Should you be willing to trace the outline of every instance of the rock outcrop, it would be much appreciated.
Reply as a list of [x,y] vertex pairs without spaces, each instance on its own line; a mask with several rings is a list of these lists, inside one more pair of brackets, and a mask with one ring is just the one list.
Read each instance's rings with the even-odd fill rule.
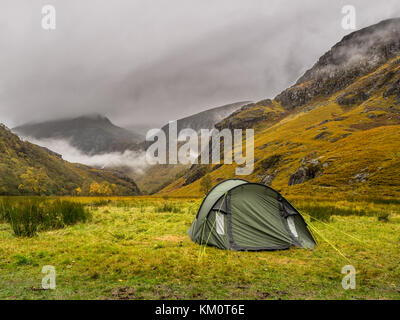
[[289,182],[289,186],[300,184],[312,179],[316,178],[320,173],[321,171],[321,165],[319,161],[320,160],[314,159],[309,161],[303,163],[303,164],[294,174],[290,176]]

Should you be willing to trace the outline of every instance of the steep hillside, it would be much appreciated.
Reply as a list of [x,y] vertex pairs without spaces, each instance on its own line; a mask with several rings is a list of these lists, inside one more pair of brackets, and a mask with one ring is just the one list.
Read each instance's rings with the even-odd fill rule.
[[86,195],[134,195],[139,193],[139,189],[133,180],[115,171],[94,169],[80,164],[74,164],[64,161],[61,156],[49,150],[21,140],[8,129],[4,126],[0,124],[0,195],[69,195],[73,194]]
[[119,151],[124,151],[127,149],[135,148],[135,143],[144,140],[142,136],[114,125],[108,118],[100,115],[92,115],[88,116],[84,116],[72,119],[64,119],[31,124],[27,124],[14,128],[13,131],[24,137],[32,137],[36,139],[62,139],[67,140],[77,149],[87,154],[98,154]]
[[[395,197],[400,195],[400,18],[380,23],[347,36],[322,57],[314,67],[305,73],[294,86],[284,91],[273,100],[267,100],[245,106],[216,126],[222,128],[252,128],[256,129],[255,144],[255,169],[252,175],[241,177],[249,180],[268,184],[286,194],[312,196],[330,196],[335,195],[382,197]],[[221,166],[194,166],[191,172],[166,188],[161,192],[179,195],[200,195],[200,178],[209,173],[214,183],[226,178],[235,177],[235,164]],[[192,178],[191,183],[187,183],[188,177]]]

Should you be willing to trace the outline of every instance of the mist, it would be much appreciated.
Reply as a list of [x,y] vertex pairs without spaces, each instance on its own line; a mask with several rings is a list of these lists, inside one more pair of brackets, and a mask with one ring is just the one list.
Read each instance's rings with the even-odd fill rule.
[[[0,25],[0,69],[0,122],[12,127],[30,122],[78,116],[84,114],[101,113],[120,126],[138,127],[151,123],[163,124],[213,107],[244,100],[256,101],[274,96],[294,83],[326,51],[352,30],[344,30],[341,25],[341,9],[348,1],[308,0],[297,1],[289,0],[218,0],[189,1],[185,0],[126,1],[88,0],[84,1],[26,0],[17,1],[3,0],[0,5],[1,14]],[[398,0],[373,1],[369,0],[356,0],[351,3],[357,9],[357,29],[400,15],[400,4]],[[41,28],[41,7],[46,4],[55,5],[57,16],[57,30],[47,31]]]
[[142,174],[148,165],[147,164],[145,151],[137,151],[126,150],[123,152],[114,152],[101,154],[91,155],[86,154],[71,145],[68,140],[58,139],[36,139],[32,137],[21,137],[21,139],[46,148],[61,155],[64,160],[73,163],[78,163],[93,167],[104,169],[127,168],[133,173]]

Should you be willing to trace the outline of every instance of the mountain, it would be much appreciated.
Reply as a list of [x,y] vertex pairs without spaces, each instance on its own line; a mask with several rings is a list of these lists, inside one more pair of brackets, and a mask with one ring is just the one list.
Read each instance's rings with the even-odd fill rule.
[[[276,101],[281,102],[282,106],[287,109],[291,109],[306,104],[319,95],[325,96],[329,96],[347,87],[357,79],[372,72],[384,64],[391,59],[397,56],[400,51],[400,18],[383,21],[377,24],[352,33],[345,37],[328,52],[321,57],[317,63],[300,78],[294,86],[284,91],[276,97]],[[337,100],[339,104],[343,105],[363,102],[369,98],[369,86],[364,92],[358,92],[354,95],[349,95],[345,93],[339,96]]]
[[[199,113],[177,120],[177,124],[178,132],[184,129],[192,129],[197,132],[201,129],[214,129],[215,125],[238,109],[244,105],[250,103],[247,101],[243,102],[238,102],[214,108],[209,109]],[[162,130],[168,134],[168,124],[162,127]]]
[[86,154],[100,154],[118,151],[122,152],[128,149],[134,148],[136,143],[143,140],[142,136],[131,131],[114,125],[108,118],[100,115],[88,115],[70,119],[63,119],[30,124],[26,124],[13,128],[14,132],[23,137],[32,137],[36,139],[59,139],[68,140],[72,146]]
[[[254,171],[251,175],[237,177],[270,185],[286,195],[299,196],[341,197],[345,196],[352,197],[362,196],[371,198],[396,197],[400,196],[400,19],[391,19],[352,33],[345,37],[320,58],[316,64],[310,69],[291,87],[285,90],[273,99],[268,99],[255,103],[247,104],[217,124],[216,128],[255,128],[255,148]],[[159,192],[182,196],[200,194],[200,179],[208,173],[214,184],[223,179],[235,177],[235,165],[194,165],[185,175]]]
[[43,148],[22,140],[3,125],[0,125],[0,195],[70,195],[74,194],[85,195],[134,195],[139,194],[139,190],[135,182],[131,179],[116,171],[95,169],[81,164],[73,164],[63,160],[61,156],[45,148]]

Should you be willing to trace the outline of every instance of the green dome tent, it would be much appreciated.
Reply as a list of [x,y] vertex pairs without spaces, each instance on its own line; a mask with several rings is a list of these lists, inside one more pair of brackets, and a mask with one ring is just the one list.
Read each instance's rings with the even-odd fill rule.
[[201,245],[209,245],[224,249],[253,251],[264,250],[282,250],[295,246],[303,248],[314,248],[316,243],[300,213],[285,199],[276,191],[269,187],[258,183],[252,183],[239,179],[231,179],[220,183],[211,190],[202,202],[195,219],[188,231],[190,238],[195,242]]

